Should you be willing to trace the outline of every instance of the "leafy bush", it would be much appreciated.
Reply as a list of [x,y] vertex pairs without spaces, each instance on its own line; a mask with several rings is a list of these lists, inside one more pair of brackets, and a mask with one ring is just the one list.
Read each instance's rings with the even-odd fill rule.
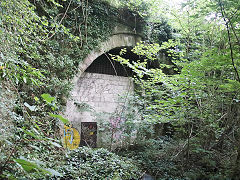
[[86,147],[81,147],[77,149],[68,153],[66,157],[66,164],[61,170],[64,175],[63,179],[82,179],[87,180],[87,179],[91,180],[112,179],[110,180],[116,179],[114,180],[122,179],[126,180],[131,179],[139,179],[143,174],[139,168],[135,165],[131,159],[124,158],[112,153],[107,150],[102,148],[100,149],[93,149]]
[[131,157],[138,165],[144,171],[152,175],[157,179],[230,179],[229,173],[231,175],[230,168],[232,165],[230,159],[224,157],[224,153],[227,154],[226,152],[220,152],[215,150],[209,151],[190,146],[190,151],[188,159],[186,142],[179,140],[175,140],[171,138],[164,136],[157,139],[151,139],[140,142],[131,146],[126,149],[118,149],[116,154],[127,157]]
[[157,178],[166,179],[176,178],[180,178],[181,176],[181,171],[177,166],[176,162],[175,162],[171,160],[172,154],[174,151],[169,149],[171,148],[169,147],[173,147],[174,143],[170,138],[166,137],[162,137],[156,140],[154,139],[150,139],[131,146],[127,149],[124,149],[118,150],[118,154],[124,156],[131,157],[137,162],[139,167],[140,167],[146,172]]

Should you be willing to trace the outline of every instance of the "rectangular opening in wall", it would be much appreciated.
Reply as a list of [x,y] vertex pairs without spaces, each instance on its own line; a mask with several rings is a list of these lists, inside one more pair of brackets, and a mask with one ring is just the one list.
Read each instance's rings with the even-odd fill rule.
[[82,122],[81,125],[81,137],[80,146],[86,146],[93,147],[93,148],[97,146],[97,123],[95,122]]

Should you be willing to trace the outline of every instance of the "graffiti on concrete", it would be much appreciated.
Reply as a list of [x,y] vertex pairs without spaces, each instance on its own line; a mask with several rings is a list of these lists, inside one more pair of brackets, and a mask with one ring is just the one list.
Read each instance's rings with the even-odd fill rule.
[[74,127],[69,127],[64,125],[63,138],[63,146],[68,149],[73,150],[79,147],[80,141],[80,135],[77,129],[73,128]]

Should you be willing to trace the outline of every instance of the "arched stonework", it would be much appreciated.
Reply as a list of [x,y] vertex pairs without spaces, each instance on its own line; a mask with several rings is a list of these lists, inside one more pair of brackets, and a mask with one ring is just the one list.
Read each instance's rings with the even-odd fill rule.
[[[90,124],[91,126],[99,122],[99,117],[95,113],[103,113],[107,121],[109,120],[109,113],[114,113],[121,106],[121,102],[119,100],[119,96],[129,93],[133,92],[133,82],[127,77],[105,74],[92,73],[84,72],[93,62],[97,58],[113,49],[121,47],[134,47],[142,38],[136,34],[131,33],[127,32],[120,32],[115,29],[115,33],[106,41],[100,44],[100,48],[91,52],[84,60],[79,66],[80,70],[79,74],[73,79],[73,84],[74,86],[71,92],[71,96],[67,102],[65,117],[69,119],[71,123],[77,130],[83,134],[82,128],[86,125]],[[104,136],[100,133],[92,135],[93,139],[95,138],[95,145],[101,146],[102,142],[101,137]]]
[[140,41],[141,39],[141,37],[140,36],[136,34],[131,34],[126,32],[124,33],[122,32],[111,36],[108,40],[102,43],[101,44],[99,49],[97,50],[92,51],[84,60],[80,65],[79,67],[80,69],[80,74],[84,72],[87,68],[96,58],[112,49],[119,47],[132,47],[136,45],[136,43]]

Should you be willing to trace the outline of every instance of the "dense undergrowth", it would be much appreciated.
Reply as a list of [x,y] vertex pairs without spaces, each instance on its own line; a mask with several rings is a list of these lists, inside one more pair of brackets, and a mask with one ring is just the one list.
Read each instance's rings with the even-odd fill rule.
[[85,147],[81,147],[68,153],[66,156],[66,161],[65,164],[67,165],[58,171],[62,171],[64,175],[62,179],[89,179],[93,180],[104,179],[140,179],[143,174],[142,170],[129,158],[124,158],[112,153],[105,149],[96,149],[94,150],[90,148]]
[[[239,75],[240,58],[239,47],[239,9],[240,3],[236,0],[201,1],[189,1],[183,5],[183,11],[174,10],[170,12],[172,28],[158,11],[163,7],[154,7],[155,1],[119,1],[121,5],[117,7],[110,6],[107,2],[94,0],[70,0],[66,1],[48,0],[1,0],[0,5],[0,122],[0,179],[115,179],[138,179],[146,172],[159,179],[239,179],[240,158],[239,123],[240,82]],[[113,28],[119,22],[127,25],[138,31],[142,31],[146,41],[141,43],[132,50],[142,58],[157,64],[160,68],[148,69],[146,62],[135,62],[131,64],[128,60],[116,55],[111,58],[131,68],[135,73],[134,81],[136,86],[136,91],[122,116],[127,120],[121,126],[126,142],[120,147],[115,149],[114,153],[104,149],[94,149],[83,147],[70,152],[63,148],[60,141],[60,122],[69,123],[60,114],[64,109],[71,87],[71,80],[77,73],[79,64],[89,52],[95,48],[110,35]],[[160,53],[165,53],[168,57],[168,65],[162,62]],[[113,127],[108,123],[108,129]],[[137,28],[133,22],[137,21]]]
[[192,147],[193,150],[190,152],[189,157],[185,154],[184,149],[184,141],[178,140],[174,140],[166,136],[164,136],[157,139],[150,139],[134,145],[130,146],[126,149],[118,149],[116,153],[124,157],[130,158],[141,167],[142,171],[148,174],[157,179],[183,179],[187,180],[194,179],[212,179],[216,180],[221,179],[231,179],[229,175],[231,172],[231,168],[233,165],[232,160],[225,156],[230,153],[227,149],[222,152],[215,150],[207,151],[201,150],[197,150]]

